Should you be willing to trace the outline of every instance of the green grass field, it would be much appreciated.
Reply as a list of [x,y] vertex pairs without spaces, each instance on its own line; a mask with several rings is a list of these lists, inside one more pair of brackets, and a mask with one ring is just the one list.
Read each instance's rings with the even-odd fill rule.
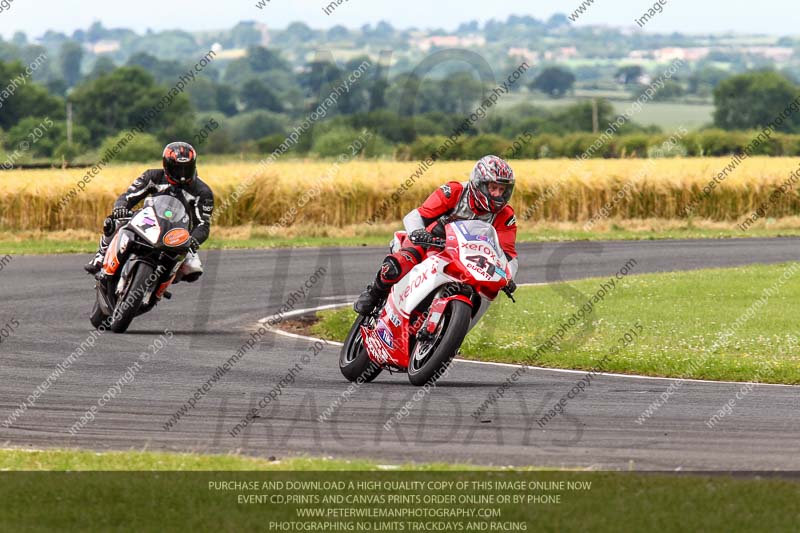
[[[690,222],[664,221],[634,221],[606,224],[603,228],[586,231],[577,223],[541,225],[533,229],[519,229],[517,242],[546,242],[592,240],[635,240],[739,238],[800,236],[800,228],[793,227],[796,223],[753,227],[745,233],[729,224],[713,223],[696,225]],[[204,244],[203,249],[262,249],[266,248],[382,246],[387,245],[395,228],[387,226],[374,229],[301,228],[287,235],[273,234],[262,228],[215,228],[210,239]],[[94,253],[99,235],[88,231],[74,231],[60,232],[0,232],[0,254],[20,255],[26,254]]]
[[[351,529],[335,529],[339,531],[479,531],[482,523],[517,523],[527,531],[795,531],[799,519],[796,503],[800,495],[800,484],[792,480],[700,474],[655,474],[602,472],[481,470],[431,465],[404,466],[394,471],[373,463],[313,459],[270,462],[250,458],[142,452],[97,453],[66,450],[36,451],[0,450],[0,469],[37,470],[33,472],[0,472],[0,529],[7,531],[278,531],[277,522],[298,522],[303,531],[330,531],[339,524],[350,524]],[[500,517],[481,520],[468,528],[469,518],[392,519],[388,518],[301,518],[299,509],[378,509],[387,508],[438,511],[452,509],[497,509]],[[420,495],[419,504],[324,503],[324,497],[334,495],[388,495],[401,493]],[[522,497],[525,502],[497,501],[491,504],[460,503],[454,498],[490,494]],[[453,483],[450,489],[411,488],[400,491],[382,483],[409,483]],[[550,488],[475,488],[474,483],[494,483],[550,484]],[[314,497],[318,501],[269,501],[270,495]],[[452,497],[450,502],[421,500],[429,495]],[[323,482],[344,484],[333,488],[299,484]],[[379,483],[379,488],[358,489],[356,483]],[[545,496],[559,499],[543,503],[527,499]],[[437,529],[411,529],[410,523],[430,525]],[[359,529],[357,523],[370,523],[370,529]],[[571,483],[580,483],[579,488],[565,488]],[[190,470],[177,473],[174,468]]]
[[[617,287],[565,336],[564,341],[534,360],[529,359],[537,348],[558,331],[560,326],[598,291],[601,282],[608,282],[607,277],[545,286],[520,288],[515,305],[501,295],[481,322],[466,338],[461,350],[464,357],[472,359],[574,369],[595,369],[601,359],[610,356],[602,366],[604,371],[659,376],[738,381],[758,380],[769,383],[800,384],[800,349],[796,317],[800,315],[800,269],[752,312],[750,319],[738,320],[787,272],[787,264],[657,274],[631,275],[619,282]],[[320,313],[322,321],[312,327],[315,333],[326,338],[340,340],[344,338],[354,318],[353,310],[345,309]],[[720,334],[732,328],[733,334],[720,343]]]
[[[710,103],[699,103],[667,102],[652,101],[647,103],[632,118],[633,122],[643,125],[657,125],[665,131],[670,131],[682,126],[692,130],[713,122],[714,105]],[[633,101],[630,96],[623,93],[609,93],[601,91],[581,91],[574,97],[570,96],[557,99],[550,98],[540,95],[532,96],[528,94],[517,93],[506,96],[501,103],[501,108],[507,108],[522,103],[527,103],[546,108],[551,110],[584,101],[592,97],[609,98],[616,113],[621,114],[629,109]]]
[[[272,461],[266,459],[239,455],[208,455],[192,453],[178,453],[135,451],[95,452],[88,450],[66,450],[58,449],[30,450],[14,448],[0,451],[0,471],[104,471],[207,471],[211,472],[256,471],[380,471],[377,462],[362,460],[333,460],[317,458],[284,458]],[[466,467],[442,463],[417,465],[401,465],[401,469],[415,471],[461,469]]]

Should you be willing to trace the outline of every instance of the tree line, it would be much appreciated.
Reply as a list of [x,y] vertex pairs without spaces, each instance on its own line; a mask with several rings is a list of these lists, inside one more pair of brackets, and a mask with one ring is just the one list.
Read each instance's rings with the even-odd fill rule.
[[[176,139],[200,139],[201,152],[222,154],[243,153],[257,155],[271,152],[292,128],[324,99],[332,89],[367,60],[371,67],[342,95],[334,109],[292,148],[294,155],[335,156],[365,129],[374,133],[362,152],[365,157],[415,158],[436,137],[448,136],[480,102],[490,88],[471,72],[454,70],[443,75],[417,79],[412,71],[390,77],[381,62],[359,56],[338,64],[329,57],[317,57],[296,69],[277,50],[252,45],[242,58],[212,63],[150,123],[147,134],[139,136],[121,155],[122,160],[151,160],[165,142]],[[138,122],[143,113],[156,104],[194,60],[187,55],[187,65],[175,60],[163,60],[144,52],[135,53],[121,67],[102,55],[87,74],[80,71],[82,48],[71,40],[62,44],[58,56],[51,59],[62,76],[48,82],[27,80],[8,95],[0,114],[0,141],[7,152],[16,151],[32,129],[46,118],[54,124],[30,147],[26,158],[60,161],[89,160]],[[603,98],[550,108],[525,102],[534,90],[558,98],[569,92],[575,77],[557,66],[543,70],[511,88],[514,104],[503,105],[470,127],[461,148],[451,157],[473,157],[486,147],[511,145],[521,134],[539,140],[521,153],[528,157],[571,156],[576,140],[615,119],[613,106]],[[800,93],[796,84],[781,73],[766,70],[726,77],[714,72],[699,73],[687,83],[712,92],[715,106],[714,118],[706,137],[716,141],[686,146],[687,155],[713,154],[723,146],[737,146],[736,138],[718,130],[738,132],[763,128]],[[623,157],[646,154],[644,147],[658,145],[659,127],[627,123],[618,133],[622,140],[601,157]],[[0,91],[27,75],[24,61],[0,61]],[[617,73],[618,80],[635,94],[646,72],[634,67],[623,67]],[[792,113],[777,129],[782,134],[800,133],[800,113]],[[789,135],[771,150],[776,153],[794,153]],[[663,90],[673,95],[677,88],[665,86]],[[67,107],[73,111],[68,129]]]

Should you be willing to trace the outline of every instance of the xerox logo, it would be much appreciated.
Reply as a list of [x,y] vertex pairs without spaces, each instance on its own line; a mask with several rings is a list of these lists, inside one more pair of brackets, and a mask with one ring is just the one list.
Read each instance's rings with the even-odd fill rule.
[[470,242],[466,242],[461,245],[462,250],[471,251],[481,253],[487,255],[492,259],[496,261],[497,259],[496,255],[494,251],[491,247],[487,245]]
[[427,270],[420,275],[411,281],[402,293],[399,300],[401,303],[416,289],[425,281],[427,281],[427,274],[430,272]]

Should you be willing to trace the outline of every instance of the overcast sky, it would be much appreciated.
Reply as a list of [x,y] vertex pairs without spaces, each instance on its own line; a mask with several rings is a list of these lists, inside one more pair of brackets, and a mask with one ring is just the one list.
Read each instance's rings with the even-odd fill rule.
[[[33,36],[39,36],[48,29],[69,33],[79,28],[85,28],[98,19],[107,27],[126,27],[142,32],[148,28],[156,30],[179,28],[189,31],[228,28],[243,20],[255,20],[277,28],[285,27],[290,22],[300,20],[314,27],[325,28],[339,24],[350,27],[386,20],[398,27],[443,28],[454,29],[459,23],[475,19],[482,22],[492,18],[505,19],[511,14],[528,15],[544,19],[557,12],[571,13],[582,0],[506,0],[491,2],[483,0],[347,0],[328,17],[321,9],[332,0],[270,0],[264,9],[255,8],[257,0],[169,0],[109,0],[11,0],[11,7],[0,13],[0,34],[7,38],[20,29]],[[785,0],[693,0],[661,0],[667,3],[662,13],[645,27],[645,32],[665,32],[680,31],[694,33],[734,31],[744,33],[765,33],[779,35],[800,34],[797,24],[796,3]],[[602,24],[633,27],[635,18],[640,17],[654,2],[649,0],[596,0],[576,24]]]

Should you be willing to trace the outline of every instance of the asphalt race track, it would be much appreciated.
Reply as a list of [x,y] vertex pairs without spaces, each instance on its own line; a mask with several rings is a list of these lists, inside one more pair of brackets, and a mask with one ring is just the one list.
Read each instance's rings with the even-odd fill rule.
[[[439,461],[497,465],[525,465],[668,470],[800,470],[800,388],[760,385],[712,430],[704,422],[741,389],[741,384],[688,382],[650,419],[640,426],[635,420],[670,384],[670,380],[601,376],[542,430],[536,423],[546,409],[573,387],[582,374],[544,370],[530,371],[499,401],[476,421],[470,414],[514,371],[513,367],[457,362],[447,377],[388,431],[383,426],[419,390],[409,385],[405,376],[382,374],[376,382],[357,388],[326,422],[317,417],[349,387],[338,371],[337,346],[326,346],[316,355],[311,341],[268,333],[225,375],[221,377],[169,431],[163,425],[249,338],[260,320],[284,308],[310,308],[352,300],[373,274],[384,250],[365,248],[202,252],[207,275],[193,286],[180,284],[173,288],[174,298],[134,321],[128,335],[102,334],[8,429],[1,424],[92,332],[87,316],[94,298],[91,279],[80,268],[89,256],[17,256],[0,271],[0,326],[14,320],[19,324],[0,345],[0,446],[70,447],[218,452],[238,451],[262,457],[296,455],[373,458],[387,464]],[[612,274],[633,257],[638,263],[633,274],[797,260],[799,239],[744,239],[705,241],[652,241],[521,245],[521,282],[549,282]],[[229,431],[299,362],[303,366],[253,423],[234,438]],[[120,380],[166,328],[175,334],[149,362],[142,362],[129,383]],[[115,384],[114,396],[74,436],[67,430]],[[301,295],[292,297],[320,266],[325,269],[320,281]]]

